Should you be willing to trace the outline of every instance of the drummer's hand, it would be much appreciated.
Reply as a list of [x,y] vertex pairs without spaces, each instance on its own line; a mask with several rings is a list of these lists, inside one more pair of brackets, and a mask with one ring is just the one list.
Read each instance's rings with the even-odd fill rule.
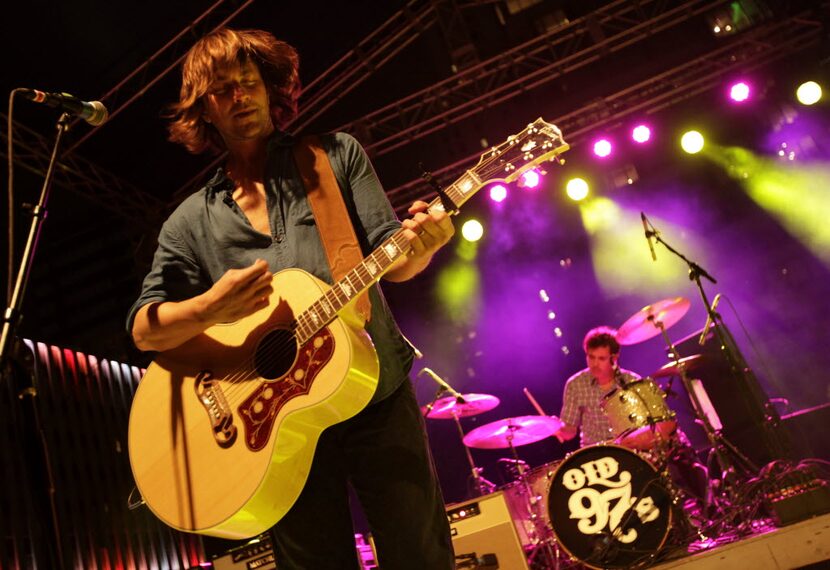
[[577,433],[577,428],[563,423],[561,427],[553,435],[562,443],[575,437]]

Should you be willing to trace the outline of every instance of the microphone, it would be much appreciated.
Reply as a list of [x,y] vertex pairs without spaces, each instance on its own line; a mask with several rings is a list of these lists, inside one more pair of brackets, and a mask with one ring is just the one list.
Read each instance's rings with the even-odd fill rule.
[[33,89],[21,89],[19,92],[24,98],[56,108],[82,119],[93,126],[99,126],[107,120],[108,116],[108,111],[101,101],[95,101],[89,102],[81,100],[67,93],[48,93]]
[[718,305],[721,298],[721,294],[719,292],[715,297],[712,304],[711,308],[707,315],[707,319],[700,337],[698,342],[700,346],[703,346],[705,342],[705,338],[713,322],[712,315],[715,311]]
[[434,381],[446,391],[456,398],[456,401],[461,404],[466,403],[466,401],[461,394],[454,389],[445,381],[429,368],[425,367],[419,371],[418,376],[420,376],[424,373],[428,374]]
[[641,212],[641,219],[644,231],[645,236],[647,240],[653,262],[657,260],[652,238],[655,233],[654,231],[649,230],[647,218],[643,212]]

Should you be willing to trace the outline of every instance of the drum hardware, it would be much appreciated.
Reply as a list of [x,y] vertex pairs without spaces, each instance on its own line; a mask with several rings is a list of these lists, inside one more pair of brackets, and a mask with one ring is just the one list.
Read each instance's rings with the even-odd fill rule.
[[[460,418],[476,415],[495,408],[501,401],[493,395],[469,393],[458,396],[451,396],[436,400],[421,410],[427,418],[436,419],[450,419],[454,420],[461,441],[465,443],[464,448],[470,468],[470,473],[471,491],[474,496],[481,496],[495,492],[497,486],[482,476],[483,468],[477,467],[465,439],[466,437],[460,422]],[[439,391],[437,396],[444,392]]]
[[530,520],[529,528],[525,527],[524,532],[529,535],[531,551],[528,557],[531,562],[540,555],[548,568],[558,568],[558,547],[551,543],[551,538],[539,507],[539,501],[529,483],[527,475],[528,471],[526,463],[519,459],[516,447],[529,444],[549,437],[560,429],[562,422],[554,416],[519,416],[488,423],[473,430],[464,437],[465,446],[487,449],[510,449],[513,464],[517,471],[517,479],[514,484],[518,486],[527,499],[527,515]]
[[[734,486],[738,485],[736,467],[742,470],[741,477],[746,478],[753,472],[757,472],[757,467],[718,431],[712,425],[701,401],[686,370],[690,362],[696,362],[696,359],[682,359],[666,331],[668,327],[658,318],[659,314],[650,310],[653,305],[643,309],[628,320],[624,326],[631,322],[644,329],[650,327],[658,333],[654,334],[641,332],[633,326],[628,330],[634,331],[630,338],[648,339],[658,335],[662,336],[671,359],[671,365],[662,368],[670,369],[679,377],[689,397],[696,421],[701,426],[711,445],[721,471],[725,475],[721,477],[721,492],[727,492],[730,504],[736,504],[738,493]],[[677,323],[676,312],[669,311],[666,313],[673,317],[672,324]],[[666,305],[669,300],[664,300],[653,306]]]
[[[687,373],[690,362],[683,362],[677,349],[666,333],[666,329],[676,322],[673,315],[669,315],[649,314],[640,328],[647,329],[651,325],[656,332],[647,338],[661,334],[666,344],[670,358],[677,366],[678,376],[687,392],[695,415],[711,445],[720,468],[721,476],[721,492],[725,492],[732,505],[739,506],[738,500],[740,495],[736,487],[751,476],[758,473],[758,467],[729,441],[722,435],[722,430],[714,428],[703,408],[699,397],[692,385]],[[686,263],[688,267],[689,279],[694,282],[705,307],[707,315],[707,326],[701,339],[704,340],[710,323],[724,354],[733,370],[741,370],[746,375],[751,376],[751,370],[743,358],[720,315],[715,311],[718,303],[710,304],[702,283],[702,277],[714,284],[718,283],[707,271],[667,243],[652,225],[651,231],[647,231],[647,238],[652,238]],[[785,451],[783,442],[778,442],[782,455]],[[753,393],[754,397],[759,398],[759,394]]]

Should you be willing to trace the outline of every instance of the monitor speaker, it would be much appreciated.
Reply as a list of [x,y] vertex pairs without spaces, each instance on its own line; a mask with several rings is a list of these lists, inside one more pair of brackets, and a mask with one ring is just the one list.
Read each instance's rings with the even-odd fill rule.
[[504,492],[498,492],[468,501],[447,506],[447,514],[450,524],[457,566],[458,570],[470,568],[493,570],[528,570],[527,559],[508,507]]

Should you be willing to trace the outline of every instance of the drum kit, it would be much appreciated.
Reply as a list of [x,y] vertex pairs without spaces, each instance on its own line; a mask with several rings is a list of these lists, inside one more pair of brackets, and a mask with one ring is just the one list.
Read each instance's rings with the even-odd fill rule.
[[[683,511],[684,493],[669,478],[667,465],[671,439],[677,428],[675,414],[666,403],[665,394],[654,379],[684,375],[702,362],[699,355],[683,358],[670,351],[676,357],[649,377],[621,385],[603,398],[600,405],[617,435],[615,440],[582,448],[558,460],[530,469],[518,457],[517,447],[543,440],[557,433],[562,425],[561,420],[545,413],[525,388],[525,392],[539,414],[506,418],[480,426],[465,434],[458,419],[494,409],[500,403],[497,397],[485,394],[464,394],[435,401],[423,414],[430,419],[454,419],[465,448],[478,495],[493,493],[497,488],[481,476],[482,470],[475,465],[470,449],[509,449],[514,459],[508,461],[518,468],[514,480],[502,489],[531,568],[560,568],[568,560],[592,568],[635,568],[650,565],[666,543],[673,521],[684,524],[684,531],[693,527]],[[618,340],[623,346],[638,343],[658,336],[684,316],[690,305],[688,299],[677,297],[663,300],[643,308],[628,319],[618,330]]]

